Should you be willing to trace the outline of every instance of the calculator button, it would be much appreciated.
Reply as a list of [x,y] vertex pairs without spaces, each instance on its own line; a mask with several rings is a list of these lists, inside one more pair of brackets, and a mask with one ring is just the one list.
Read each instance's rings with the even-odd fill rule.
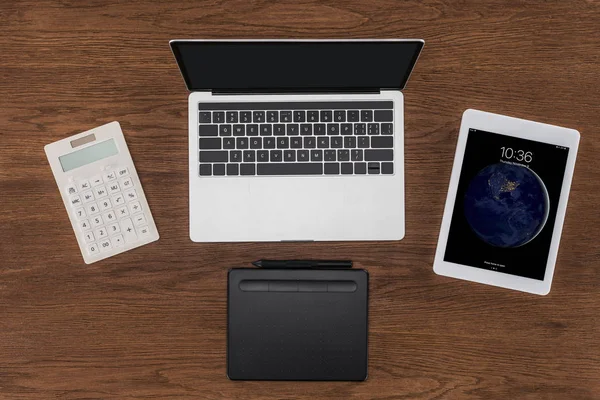
[[118,208],[116,212],[118,217],[119,218],[123,218],[129,216],[129,212],[126,206],[121,206],[123,207]]
[[108,194],[107,190],[105,186],[97,186],[94,191],[97,198],[101,198],[107,196]]
[[114,205],[117,206],[121,205],[125,203],[125,199],[124,199],[123,195],[120,194],[113,197],[113,199]]
[[89,244],[87,248],[89,254],[92,255],[96,255],[100,252],[99,251],[98,247],[96,243],[91,243],[93,244]]
[[108,213],[103,214],[103,218],[106,223],[109,224],[107,223],[115,222],[117,219],[115,213],[112,211],[106,212]]
[[106,239],[108,240],[101,241],[99,244],[99,246],[101,251],[104,252],[108,251],[112,249],[112,246],[110,240]]
[[126,242],[129,243],[133,242],[137,240],[137,235],[133,226],[132,220],[129,218],[125,218],[127,219],[124,219],[120,222],[122,231]]
[[91,219],[91,223],[94,228],[95,228],[104,224],[104,222],[101,216],[99,215],[92,218]]
[[103,183],[104,182],[101,175],[95,175],[90,179],[92,187],[95,187]]
[[81,230],[85,231],[90,229],[91,228],[90,223],[87,219],[80,222],[79,225],[81,229]]
[[133,183],[131,177],[129,177],[121,179],[121,187],[125,190],[129,189],[133,187]]
[[87,232],[84,236],[87,243],[93,242],[95,239],[95,238],[92,232]]
[[110,199],[106,198],[98,202],[99,206],[101,211],[104,211],[108,209],[112,208],[112,204]]
[[138,227],[138,231],[140,235],[140,237],[144,238],[150,235],[150,231],[148,226],[143,226],[139,228]]
[[134,217],[133,218],[133,222],[135,226],[146,225],[147,223],[146,219],[143,213]]
[[113,171],[110,172],[105,174],[104,175],[104,179],[107,183],[108,182],[112,181],[116,179],[116,173]]
[[94,196],[91,190],[89,191],[84,192],[81,194],[83,201],[83,203],[88,203],[94,200]]
[[78,186],[79,190],[83,191],[88,190],[91,188],[90,184],[88,180],[82,180],[78,182]]
[[97,238],[100,239],[107,237],[108,235],[106,228],[100,228],[95,231],[96,235]]
[[125,194],[125,198],[129,201],[136,200],[138,197],[135,189],[130,189],[123,194]]
[[93,215],[98,213],[99,211],[97,203],[91,203],[86,206],[87,213],[90,215]]
[[127,167],[117,168],[117,174],[119,178],[124,177],[130,174]]
[[120,187],[118,183],[116,182],[112,183],[111,182],[108,186],[108,190],[110,194],[114,194],[119,192],[120,191]]
[[81,199],[79,195],[72,195],[70,198],[70,204],[73,206],[80,206],[82,203]]
[[77,218],[77,219],[81,219],[86,217],[87,214],[86,213],[84,208],[80,208],[75,210],[75,214]]
[[111,242],[113,247],[116,248],[123,247],[124,245],[124,241],[123,236],[119,234],[111,238]]
[[129,204],[129,208],[131,212],[132,215],[142,211],[141,205],[140,205],[139,201],[134,201],[130,203]]
[[75,185],[69,185],[66,187],[66,191],[67,195],[72,195],[77,193],[77,189]]
[[115,224],[108,225],[107,230],[110,235],[121,232],[120,231],[120,227],[118,223],[113,223]]

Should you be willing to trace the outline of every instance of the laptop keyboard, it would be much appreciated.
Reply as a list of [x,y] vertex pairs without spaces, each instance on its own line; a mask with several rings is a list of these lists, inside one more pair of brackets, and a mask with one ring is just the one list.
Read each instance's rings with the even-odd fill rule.
[[239,176],[336,175],[374,175],[394,173],[394,150],[393,101],[340,101],[326,102],[199,103],[199,176]]

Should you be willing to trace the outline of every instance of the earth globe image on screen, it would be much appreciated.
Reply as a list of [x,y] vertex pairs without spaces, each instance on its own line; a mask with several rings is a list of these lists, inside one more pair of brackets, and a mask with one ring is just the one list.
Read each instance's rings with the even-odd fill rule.
[[464,202],[464,211],[468,223],[476,235],[485,242],[495,247],[508,248],[518,247],[526,244],[536,237],[543,228],[548,218],[550,205],[548,193],[545,184],[534,171],[524,166],[501,162],[484,167],[471,181],[465,195]]

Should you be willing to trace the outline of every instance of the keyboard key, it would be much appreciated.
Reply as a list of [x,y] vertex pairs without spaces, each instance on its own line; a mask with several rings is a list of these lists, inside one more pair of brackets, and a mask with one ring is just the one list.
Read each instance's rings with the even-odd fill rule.
[[272,134],[272,125],[270,124],[261,124],[260,127],[260,135],[263,136],[271,136]]
[[99,247],[102,252],[107,252],[111,250],[112,249],[112,245],[109,239],[107,239],[100,242],[99,243]]
[[103,215],[103,218],[106,224],[112,223],[112,222],[116,221],[116,216],[114,212],[113,211],[109,211]]
[[219,135],[222,136],[231,136],[232,132],[232,130],[231,125],[225,124],[219,126]]
[[113,206],[110,199],[106,198],[98,202],[99,207],[101,211],[105,211],[111,209]]
[[131,189],[124,192],[124,196],[128,202],[129,201],[136,200],[138,197],[137,193],[135,189]]
[[238,150],[234,151],[231,151],[230,154],[230,162],[238,163],[242,161],[242,152]]
[[319,122],[319,112],[317,111],[307,111],[307,121],[310,122]]
[[365,150],[365,161],[393,161],[393,150]]
[[353,131],[353,129],[352,124],[348,123],[343,123],[345,124],[341,124],[341,134],[344,135],[352,135]]
[[255,162],[255,151],[253,150],[247,150],[243,152],[243,161],[246,162]]
[[325,150],[324,153],[324,160],[327,161],[336,161],[336,151],[334,150]]
[[259,163],[257,166],[258,175],[321,175],[323,172],[323,164],[319,163],[296,163],[282,164],[264,163],[266,164]]
[[126,167],[122,167],[117,170],[117,174],[119,178],[123,177],[129,174],[128,168]]
[[77,186],[73,184],[71,184],[66,187],[66,192],[68,195],[72,195],[76,193],[77,193]]
[[393,148],[393,136],[388,136],[386,137],[382,136],[378,136],[380,137],[375,137],[371,138],[371,147],[374,148]]
[[249,139],[250,143],[250,148],[253,149],[261,149],[262,147],[262,138],[258,137],[257,138],[253,138]]
[[366,174],[366,163],[362,162],[356,162],[358,163],[354,163],[354,170],[355,174]]
[[351,163],[342,163],[341,166],[341,173],[344,174],[353,174],[353,164]]
[[269,151],[267,150],[259,150],[261,151],[257,151],[257,162],[268,162],[269,160]]
[[237,176],[239,172],[239,165],[237,164],[227,164],[226,169],[227,175],[229,176],[233,176],[231,175]]
[[120,221],[121,228],[121,232],[123,232],[123,235],[126,243],[131,243],[137,241],[137,235],[133,226],[133,222],[130,218],[126,218]]
[[323,122],[332,122],[332,111],[321,111],[320,114],[320,121]]
[[369,164],[368,162],[367,169],[369,174],[379,174],[380,172],[380,164],[377,162],[370,162]]
[[309,160],[309,150],[298,150],[297,153],[297,161],[302,162],[308,162]]
[[354,135],[365,135],[366,133],[366,124],[362,123],[355,123],[354,126]]
[[317,138],[317,147],[320,148],[329,148],[329,137],[321,137]]
[[92,227],[95,228],[104,224],[104,220],[103,220],[102,216],[98,215],[94,217],[93,217],[90,219]]
[[85,218],[87,216],[86,212],[84,208],[80,208],[76,210],[75,211],[76,217],[79,219]]
[[289,138],[285,137],[280,137],[282,138],[277,138],[277,148],[280,149],[285,149],[289,148]]
[[199,115],[199,123],[211,123],[211,112],[200,112]]
[[382,123],[381,126],[381,134],[384,135],[389,135],[393,134],[393,124],[391,123]]
[[133,182],[131,178],[132,177],[128,177],[120,180],[121,187],[125,190],[129,188],[133,187]]
[[104,174],[104,180],[107,182],[109,182],[113,180],[117,179],[116,173],[113,171],[109,172]]
[[374,121],[381,122],[389,122],[393,121],[393,110],[375,110],[374,113]]
[[131,214],[136,214],[137,212],[141,212],[142,210],[141,203],[140,205],[139,201],[134,201],[128,204],[129,207],[131,212]]
[[254,111],[253,114],[253,122],[257,123],[261,123],[265,122],[265,112],[263,111]]
[[344,140],[344,147],[347,148],[355,148],[356,146],[356,138],[352,136],[348,137],[345,137]]
[[287,134],[288,136],[293,135],[298,135],[299,133],[299,125],[297,124],[287,124]]
[[[233,138],[224,138],[222,144],[222,148],[225,149],[235,149],[235,139]],[[218,140],[220,140],[219,138]]]
[[371,110],[361,110],[361,121],[364,122],[369,122],[373,121],[373,111]]
[[245,125],[233,125],[233,135],[236,136],[245,136]]
[[213,122],[216,123],[224,123],[225,121],[225,113],[221,111],[217,111],[213,112]]
[[341,149],[337,151],[337,160],[340,161],[350,161],[350,151],[346,149]]
[[298,137],[292,137],[290,141],[290,147],[293,148],[302,148],[302,138]]
[[358,122],[359,120],[359,111],[357,110],[351,110],[347,111],[347,121],[350,122]]
[[285,135],[285,124],[275,124],[274,127],[274,135],[279,136]]
[[276,123],[279,122],[279,112],[277,111],[267,111],[267,121],[272,123]]
[[112,201],[115,206],[119,206],[125,203],[125,199],[122,194],[117,194],[119,195],[113,196]]
[[98,205],[95,203],[91,203],[86,206],[86,208],[87,214],[91,216],[96,214],[100,212]]
[[389,162],[384,162],[382,163],[381,164],[381,173],[384,174],[393,174],[393,163]]
[[339,135],[339,124],[335,123],[329,123],[331,124],[327,124],[327,134],[330,135]]
[[221,139],[219,138],[200,138],[199,141],[199,149],[221,149]]
[[[236,148],[239,149],[248,149],[249,145],[248,143],[249,139],[250,138],[242,137],[241,137],[236,139]],[[218,160],[216,161],[220,161],[222,160]]]
[[285,150],[284,153],[284,161],[287,162],[292,162],[296,161],[296,151],[294,150]]
[[320,162],[323,160],[323,150],[311,150],[311,161],[315,161]]
[[199,161],[202,162],[208,162],[206,163],[215,162],[227,162],[228,160],[228,156],[227,151],[200,151],[199,154]]
[[305,111],[301,110],[303,111],[295,111],[293,112],[294,122],[305,122],[306,117],[305,112]]
[[324,172],[326,175],[329,174],[339,174],[340,170],[340,164],[338,163],[325,163],[324,166]]
[[270,153],[270,158],[272,162],[281,162],[282,160],[282,151],[280,150],[271,150]]
[[[93,232],[88,232],[83,236],[85,237],[85,241],[89,243],[89,242],[93,242],[95,240],[95,236],[94,236]],[[89,230],[89,227],[88,228]]]
[[97,245],[98,244],[92,243],[87,246],[88,253],[93,256],[99,254],[99,249]]
[[304,140],[304,148],[308,149],[315,148],[316,146],[316,139],[313,137],[305,137]]
[[93,194],[91,190],[90,190],[82,193],[81,196],[83,203],[87,203],[92,201],[95,199]]
[[367,136],[363,136],[358,138],[358,147],[361,148],[369,148],[370,144],[370,138]]
[[240,175],[255,175],[255,164],[240,164]]
[[301,124],[300,127],[300,131],[301,135],[312,135],[312,124]]
[[244,123],[248,123],[252,122],[252,113],[249,111],[241,111],[240,114],[240,122]]
[[343,138],[341,137],[332,137],[331,140],[331,148],[342,148],[343,146]]
[[200,125],[199,128],[199,136],[218,136],[218,126],[216,125]]
[[247,136],[258,136],[258,125],[256,124],[249,124],[246,126]]
[[268,149],[274,149],[276,146],[276,138],[270,137],[265,137],[263,140],[263,148]]
[[280,111],[280,122],[292,122],[292,111]]
[[119,182],[113,182],[108,185],[107,184],[108,190],[108,191],[110,194],[114,194],[120,191],[120,185],[117,183]]
[[326,125],[324,124],[314,124],[314,134],[317,135],[325,135],[326,133]]
[[367,131],[369,135],[379,135],[379,124],[377,123],[370,123],[369,122]]
[[351,153],[351,160],[355,162],[358,161],[363,161],[363,150],[356,149],[358,150],[352,150]]
[[213,175],[217,176],[221,176],[225,175],[225,164],[214,164],[213,167]]
[[124,246],[124,240],[123,236],[119,234],[111,238],[111,243],[114,248],[119,248]]
[[226,112],[226,122],[231,123],[237,123],[238,121],[238,112],[236,111],[230,111]]
[[346,120],[346,111],[342,110],[336,110],[334,113],[334,121],[337,122],[345,122]]
[[126,217],[130,215],[128,208],[125,206],[119,207],[116,211],[118,218],[122,218]]
[[110,235],[120,232],[120,227],[118,223],[114,223],[106,227],[109,234]]

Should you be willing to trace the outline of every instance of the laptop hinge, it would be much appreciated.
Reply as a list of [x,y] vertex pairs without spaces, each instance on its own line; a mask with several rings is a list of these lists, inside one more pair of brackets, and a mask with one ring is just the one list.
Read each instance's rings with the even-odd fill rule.
[[268,89],[262,90],[250,89],[246,90],[242,89],[234,89],[214,90],[210,91],[215,95],[250,95],[281,94],[297,94],[301,95],[324,94],[379,94],[381,89],[373,89],[369,88],[361,89],[342,89],[338,88],[334,89],[310,89],[298,89],[290,90]]

